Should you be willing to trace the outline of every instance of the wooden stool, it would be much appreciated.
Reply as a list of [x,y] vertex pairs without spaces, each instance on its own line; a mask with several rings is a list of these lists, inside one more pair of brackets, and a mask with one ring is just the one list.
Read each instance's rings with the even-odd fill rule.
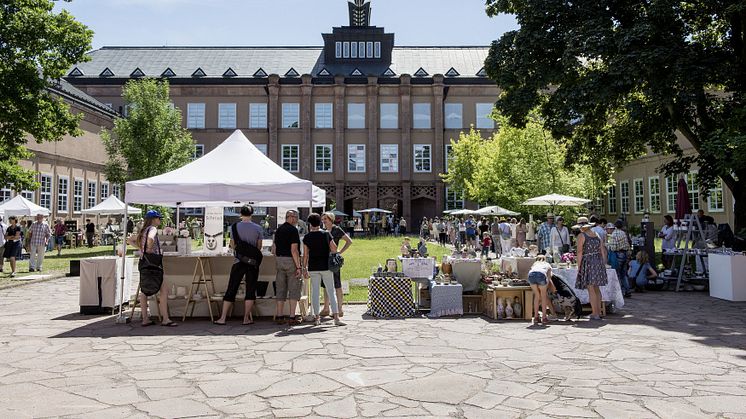
[[[130,319],[133,319],[136,307],[140,304],[139,297],[141,293],[141,288],[139,283],[138,286],[133,305],[132,306]],[[160,299],[159,294],[155,294],[153,297],[155,297],[157,313],[159,322],[162,321],[162,316],[160,312],[160,308],[159,303]],[[146,297],[149,299],[151,297]],[[142,307],[141,310],[142,312]],[[169,314],[170,316],[170,311]]]
[[[207,258],[198,257],[196,262],[191,285],[187,299],[182,321],[185,321],[188,313],[191,318],[193,316],[197,301],[193,299],[195,288],[198,293],[201,285],[204,289],[205,293],[204,299],[207,303],[211,322],[215,320],[211,304],[215,303],[217,308],[217,312],[220,313],[220,307],[217,301],[214,301],[212,296],[216,293],[213,278],[211,259]],[[207,271],[205,268],[204,258],[207,260]],[[188,311],[191,304],[191,312]],[[209,282],[210,288],[207,287]]]

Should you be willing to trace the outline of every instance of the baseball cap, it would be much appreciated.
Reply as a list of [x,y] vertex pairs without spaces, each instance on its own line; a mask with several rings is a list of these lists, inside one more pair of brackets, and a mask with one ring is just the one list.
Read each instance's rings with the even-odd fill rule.
[[150,210],[146,212],[145,218],[157,218],[161,219],[163,218],[160,212],[156,210]]

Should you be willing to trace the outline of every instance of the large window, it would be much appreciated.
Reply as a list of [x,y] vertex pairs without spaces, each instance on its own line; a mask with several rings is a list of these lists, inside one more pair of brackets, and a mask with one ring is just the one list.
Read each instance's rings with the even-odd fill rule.
[[722,180],[719,180],[717,187],[709,190],[708,205],[708,212],[724,212],[723,191],[723,187]]
[[95,181],[88,181],[88,193],[87,208],[91,208],[95,206],[97,202],[97,182]]
[[348,172],[353,173],[364,173],[366,170],[366,146],[363,144],[348,144]]
[[678,187],[678,183],[677,179],[675,175],[671,175],[666,177],[666,183],[667,205],[667,211],[672,214],[675,214],[676,210],[676,203]]
[[28,200],[32,202],[36,201],[35,200],[34,196],[35,196],[34,192],[29,190],[22,190],[21,192],[21,196]]
[[382,173],[398,173],[398,145],[394,144],[385,144],[380,146],[380,169]]
[[630,207],[629,186],[629,181],[620,182],[621,200],[621,214],[629,214]]
[[112,195],[116,196],[117,198],[121,200],[123,198],[121,194],[121,186],[117,184],[116,184],[112,186]]
[[299,117],[300,107],[299,103],[282,103],[282,128],[300,128],[300,122]]
[[463,129],[463,105],[460,103],[446,103],[444,108],[445,112],[445,129]]
[[398,103],[380,103],[380,129],[398,129]]
[[335,43],[335,57],[338,58],[342,58],[342,42],[339,42],[339,41]]
[[452,144],[448,143],[450,144],[445,145],[445,172],[448,173],[449,171],[449,165],[452,158],[453,148]]
[[195,160],[201,158],[204,154],[204,144],[195,144],[195,147],[193,155],[193,160]]
[[109,183],[107,182],[102,182],[100,186],[100,200],[102,201],[109,197],[110,193],[109,188]]
[[347,41],[343,43],[343,58],[349,58],[350,56],[350,43],[351,42]]
[[187,129],[205,129],[205,103],[187,103]]
[[58,176],[58,181],[57,198],[58,196],[57,208],[58,212],[67,213],[68,211],[69,182],[69,178],[65,176]]
[[236,129],[236,103],[219,103],[218,127],[221,129]]
[[[351,58],[358,58],[358,43],[356,42],[352,42],[351,45]],[[364,54],[363,52],[363,57],[360,58],[364,58]]]
[[634,188],[635,212],[636,214],[643,213],[645,209],[644,188],[644,183],[643,179],[634,179]]
[[[12,190],[7,186],[6,186],[1,189],[0,190],[0,202],[4,202],[12,198]],[[0,233],[0,234],[4,234],[4,232]]]
[[382,42],[378,41],[374,43],[374,58],[381,58],[381,43]]
[[75,213],[79,213],[83,210],[84,188],[84,184],[83,180],[74,179],[73,188],[73,210]]
[[431,103],[413,103],[413,129],[431,129]]
[[40,200],[39,205],[50,210],[52,209],[52,176],[48,175],[40,175]]
[[266,156],[268,155],[268,148],[267,144],[255,144],[255,147]]
[[617,212],[617,187],[614,185],[609,187],[607,196],[608,198],[608,206],[607,206],[609,215],[610,214],[616,214]]
[[476,103],[476,127],[479,129],[494,129],[495,125],[494,121],[491,117],[493,110],[493,103]]
[[463,193],[460,193],[446,186],[446,211],[453,210],[457,210],[464,209],[464,200]]
[[267,103],[251,103],[249,106],[249,129],[267,129]]
[[361,103],[349,103],[347,107],[347,129],[364,129],[366,125],[365,122],[365,104]]
[[700,193],[698,183],[697,184],[698,174],[695,172],[691,172],[687,174],[686,179],[692,211],[695,212],[700,209]]
[[299,172],[299,145],[282,145],[282,166],[286,171],[291,172]]
[[657,214],[661,213],[661,195],[660,178],[656,176],[657,177],[649,177],[649,208],[651,212]]
[[333,171],[333,146],[329,144],[322,145],[315,145],[315,172],[320,173],[329,173]]
[[333,128],[333,103],[315,103],[315,129],[329,129]]
[[431,172],[431,160],[432,156],[431,149],[431,145],[427,144],[414,144],[414,171],[418,173],[427,173]]

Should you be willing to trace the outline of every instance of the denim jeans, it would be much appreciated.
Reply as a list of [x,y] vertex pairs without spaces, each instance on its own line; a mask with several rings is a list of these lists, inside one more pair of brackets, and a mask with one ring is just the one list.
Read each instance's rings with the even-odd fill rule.
[[627,276],[627,270],[628,266],[627,261],[627,251],[619,251],[615,252],[616,256],[616,269],[621,288],[623,293],[626,294],[630,291],[630,287]]
[[320,295],[321,289],[320,285],[323,280],[326,287],[327,296],[330,302],[332,314],[336,314],[339,313],[334,286],[334,276],[332,272],[327,270],[328,271],[313,271],[309,272],[312,288],[312,312],[316,317],[320,312]]

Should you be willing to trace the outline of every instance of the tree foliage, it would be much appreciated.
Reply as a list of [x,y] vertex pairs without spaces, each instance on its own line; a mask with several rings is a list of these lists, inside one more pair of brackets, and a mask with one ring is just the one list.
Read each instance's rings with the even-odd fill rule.
[[[605,0],[572,2],[556,0],[486,0],[487,14],[511,13],[516,16],[520,29],[506,33],[492,45],[486,64],[487,73],[503,90],[496,107],[516,126],[523,126],[529,113],[538,105],[546,128],[567,145],[569,159],[594,165],[598,172],[608,171],[612,164],[622,165],[648,151],[672,154],[672,161],[661,169],[668,173],[685,172],[694,164],[699,165],[699,184],[705,192],[721,178],[736,197],[736,225],[746,226],[746,117],[746,3],[742,0]],[[694,155],[684,153],[677,142],[676,130],[699,152]],[[604,156],[609,161],[597,160],[595,156]]]
[[588,167],[569,167],[565,165],[566,153],[564,145],[555,142],[535,115],[523,128],[511,127],[504,116],[496,116],[499,129],[491,138],[483,139],[479,131],[473,129],[468,133],[462,133],[458,142],[452,142],[453,149],[449,163],[449,172],[443,176],[445,181],[452,188],[464,192],[465,198],[473,201],[498,205],[513,210],[534,210],[525,207],[521,204],[529,198],[551,193],[559,193],[583,197],[592,196],[594,191],[593,175]]
[[105,172],[109,181],[123,184],[128,181],[152,177],[180,167],[188,163],[194,155],[195,147],[189,131],[183,128],[181,112],[172,106],[169,97],[169,85],[167,81],[159,81],[152,79],[140,79],[127,82],[123,89],[123,97],[129,110],[127,118],[116,118],[113,132],[104,131],[102,135],[108,156]]
[[82,115],[71,115],[68,105],[60,98],[53,96],[47,89],[53,85],[55,80],[61,78],[73,64],[87,59],[85,52],[90,49],[93,33],[66,11],[53,13],[53,2],[49,0],[4,0],[0,5],[0,178],[3,184],[12,184],[15,190],[34,189],[38,186],[35,180],[35,173],[21,168],[17,161],[33,157],[26,147],[29,134],[38,142],[57,141],[65,135],[80,135],[78,124]]

